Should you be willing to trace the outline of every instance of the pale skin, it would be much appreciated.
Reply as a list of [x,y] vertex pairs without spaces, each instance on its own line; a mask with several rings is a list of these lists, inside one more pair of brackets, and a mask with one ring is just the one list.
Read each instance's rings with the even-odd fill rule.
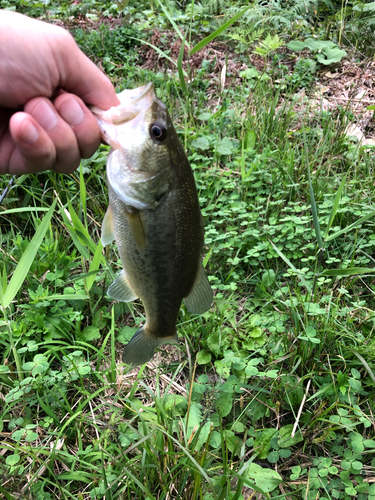
[[79,165],[81,158],[89,158],[98,148],[101,140],[99,127],[95,118],[89,109],[90,104],[104,110],[119,104],[114,87],[106,76],[82,53],[69,33],[65,29],[12,12],[0,10],[0,174],[13,174],[18,175],[38,172],[51,169],[57,172],[72,173]]

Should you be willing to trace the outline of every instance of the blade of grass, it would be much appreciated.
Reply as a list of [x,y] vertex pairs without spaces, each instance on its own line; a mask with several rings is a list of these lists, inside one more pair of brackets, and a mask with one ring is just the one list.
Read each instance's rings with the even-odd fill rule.
[[[82,256],[82,257],[88,261],[90,260],[90,256],[89,249],[95,256],[97,251],[99,256],[98,246],[92,239],[88,232],[79,219],[70,202],[68,202],[69,212],[65,209],[63,205],[60,206],[60,212],[64,220],[65,225],[75,245]],[[114,274],[101,251],[100,252],[100,258],[102,263],[108,271],[112,279],[114,279]],[[76,278],[79,279],[85,276],[83,274]],[[101,249],[102,251],[102,246],[100,242]]]
[[[124,473],[125,476],[130,478],[134,483],[138,485],[138,486],[142,491],[145,496],[148,500],[156,500],[156,499],[150,492],[147,488],[147,487],[142,484],[129,470],[123,467],[122,469]],[[126,484],[118,493],[123,493],[128,487]]]
[[310,201],[312,212],[314,228],[316,236],[320,249],[324,249],[324,244],[321,233],[318,215],[316,203],[313,189],[312,184],[310,170],[309,162],[307,145],[306,140],[305,130],[303,127],[303,132],[304,146],[308,175],[310,195]]
[[105,494],[105,498],[109,500],[113,500],[113,498],[111,490],[108,484],[106,471],[105,468],[105,462],[103,450],[101,450],[102,460],[102,468],[101,466],[103,481],[105,489],[104,492]]
[[57,200],[55,200],[39,226],[28,246],[22,256],[4,294],[2,305],[4,308],[8,307],[18,292],[22,285],[33,262],[37,252],[43,240],[50,223],[56,204]]
[[99,270],[100,269],[97,269],[90,272],[80,274],[75,276],[68,281],[69,282],[74,282],[80,280],[84,280],[91,276],[95,276],[98,274]]
[[81,238],[83,242],[89,249],[94,255],[96,250],[97,245],[94,242],[86,229],[83,225],[68,198],[68,207],[74,229],[76,232],[77,236]]
[[245,138],[243,134],[241,144],[241,156],[240,165],[241,177],[242,181],[244,181],[246,177],[245,166],[245,152],[244,154],[245,146]]
[[202,40],[196,45],[193,48],[188,55],[192,55],[200,50],[204,47],[210,42],[218,36],[224,31],[241,17],[245,12],[251,8],[251,6],[248,6],[230,19],[219,28],[215,31]]
[[299,277],[308,291],[311,293],[311,287],[300,272],[278,248],[274,244],[271,240],[268,240],[278,254],[284,261]]
[[206,255],[203,261],[203,265],[204,269],[206,267],[208,262],[209,262],[211,255],[215,245],[214,244]]
[[328,222],[325,232],[325,236],[324,237],[325,241],[326,241],[328,234],[333,222],[338,209],[342,191],[344,184],[345,184],[348,172],[347,172],[343,178],[341,182],[338,190],[336,194],[332,208]]
[[7,284],[7,275],[5,265],[5,263],[3,263],[3,270],[1,274],[0,291],[0,304],[4,303],[3,302],[3,297],[6,290]]
[[0,486],[0,493],[2,493],[7,500],[15,500],[15,497],[9,494],[4,488]]
[[181,87],[185,95],[186,95],[187,91],[186,82],[185,84],[184,74],[182,66],[183,57],[184,53],[185,41],[186,43],[185,36],[182,41],[181,47],[179,53],[177,64],[178,71]]
[[[160,0],[156,0],[156,2],[162,9],[167,18],[179,36],[184,42],[185,44],[185,38],[182,34],[177,25],[172,18],[169,12],[164,6]],[[187,42],[186,43],[186,44],[188,47],[189,50],[190,48]]]
[[375,216],[375,209],[368,214],[362,217],[356,221],[345,228],[333,234],[325,239],[326,242],[331,241],[338,237],[339,236],[348,232],[354,228],[367,220],[372,217]]
[[115,309],[113,305],[111,313],[111,368],[110,372],[112,379],[112,381],[115,385],[116,381],[116,359],[115,338]]
[[241,179],[244,180],[249,177],[256,166],[256,163],[253,163],[246,173],[246,166],[245,149],[254,148],[256,143],[256,133],[252,130],[250,130],[245,134],[244,130],[242,133],[241,148],[240,170],[241,168]]
[[65,472],[57,475],[56,478],[62,480],[80,481],[85,483],[88,484],[92,483],[92,475],[91,473],[82,471],[78,472],[74,471],[75,472]]
[[374,273],[375,269],[371,268],[370,268],[354,267],[356,268],[338,269],[326,270],[321,273],[319,273],[319,276],[350,276],[357,275]]
[[[14,341],[11,327],[7,320],[7,314],[6,309],[11,303],[21,287],[34,260],[37,252],[44,238],[46,232],[48,228],[56,205],[57,199],[55,199],[47,213],[40,224],[28,246],[23,254],[11,279],[3,294],[3,288],[0,295],[0,303],[3,309],[4,320],[8,325],[9,341],[16,365],[18,376],[21,381],[23,378],[23,373],[21,368],[21,364]],[[3,285],[6,285],[6,280],[3,276]]]
[[156,423],[155,426],[157,426],[165,436],[175,443],[175,444],[189,459],[193,465],[200,473],[210,487],[211,491],[215,498],[217,498],[215,492],[211,479],[206,472],[194,458],[191,454],[189,450],[180,443],[178,439],[177,439],[172,435],[167,432],[163,427]]
[[375,376],[372,370],[369,365],[360,353],[359,353],[354,349],[348,349],[355,354],[362,363],[374,383],[375,383]]
[[82,162],[80,165],[80,197],[82,205],[83,215],[85,223],[86,229],[87,227],[87,204],[86,206],[87,195],[84,177],[83,178],[83,173]]
[[84,294],[55,294],[45,297],[43,297],[38,300],[43,301],[49,300],[47,301],[54,300],[87,300],[88,296]]
[[71,222],[68,217],[65,211],[64,207],[60,207],[60,212],[63,218],[65,225],[68,230],[71,237],[76,247],[81,255],[87,260],[89,260],[90,256],[88,249],[81,243],[76,233],[74,228],[71,224]]
[[195,0],[192,0],[191,5],[190,19],[189,36],[189,43],[191,43],[191,36],[193,23],[194,11],[195,4]]
[[102,260],[102,251],[103,247],[101,241],[100,239],[95,250],[94,256],[89,268],[89,273],[94,273],[87,277],[86,282],[86,286],[87,292],[89,292],[95,280],[97,272],[99,269],[100,264]]
[[34,211],[43,211],[47,212],[49,210],[48,208],[38,207],[22,207],[18,208],[12,209],[2,211],[1,210],[0,215],[5,215],[13,213],[27,212]]
[[[133,37],[128,37],[131,39],[136,40],[151,47],[158,53],[164,57],[168,60],[175,66],[177,67],[177,63],[163,51],[161,49],[154,45],[142,39],[140,39]],[[187,76],[186,72],[184,70],[184,75]]]

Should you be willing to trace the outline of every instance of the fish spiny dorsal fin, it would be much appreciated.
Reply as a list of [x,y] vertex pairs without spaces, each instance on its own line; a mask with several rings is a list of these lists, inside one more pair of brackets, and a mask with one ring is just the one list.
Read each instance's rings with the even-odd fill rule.
[[113,242],[114,240],[114,232],[113,217],[112,212],[110,207],[108,207],[102,224],[102,230],[101,239],[103,246],[105,246]]
[[212,303],[213,293],[206,274],[202,264],[199,264],[197,275],[192,289],[190,293],[184,300],[187,310],[192,313],[197,314],[202,314],[207,311],[210,307]]
[[132,289],[128,281],[126,274],[123,269],[121,272],[108,289],[107,294],[114,299],[123,302],[130,302],[136,299],[137,295]]

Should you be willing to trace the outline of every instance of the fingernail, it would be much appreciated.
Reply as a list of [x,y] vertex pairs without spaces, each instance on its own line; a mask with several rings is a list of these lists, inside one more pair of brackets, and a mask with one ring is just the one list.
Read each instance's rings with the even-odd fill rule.
[[35,143],[39,136],[38,130],[36,128],[29,120],[24,120],[24,122],[21,128],[20,135],[20,139],[24,142],[28,144],[32,144]]
[[52,109],[52,105],[43,100],[41,100],[38,104],[33,111],[32,115],[36,120],[40,124],[44,130],[48,131],[52,129],[56,126],[57,122],[57,115],[53,108]]
[[64,103],[59,110],[61,116],[66,122],[72,126],[76,126],[83,122],[85,114],[80,105],[73,99],[67,99]]

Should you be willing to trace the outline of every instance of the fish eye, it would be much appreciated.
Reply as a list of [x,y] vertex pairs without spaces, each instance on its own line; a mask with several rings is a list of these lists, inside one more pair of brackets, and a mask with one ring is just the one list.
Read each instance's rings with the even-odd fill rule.
[[150,127],[150,132],[152,137],[156,142],[160,143],[164,141],[167,137],[168,133],[167,134],[167,129],[162,125],[158,123],[152,123]]

